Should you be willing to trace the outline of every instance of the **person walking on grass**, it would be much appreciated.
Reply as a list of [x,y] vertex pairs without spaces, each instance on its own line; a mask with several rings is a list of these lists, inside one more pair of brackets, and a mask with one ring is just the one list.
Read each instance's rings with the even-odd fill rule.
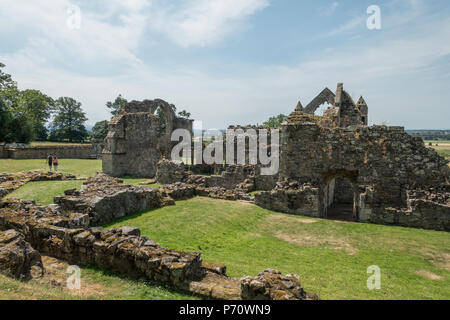
[[58,166],[58,159],[56,155],[54,156],[53,157],[53,163],[54,171],[57,172]]
[[53,159],[52,155],[50,153],[47,157],[48,167],[49,165],[49,169],[50,173],[52,171]]

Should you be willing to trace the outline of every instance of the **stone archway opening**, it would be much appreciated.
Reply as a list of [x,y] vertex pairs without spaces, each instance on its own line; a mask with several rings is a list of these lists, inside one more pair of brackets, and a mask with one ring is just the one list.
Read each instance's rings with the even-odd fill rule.
[[359,221],[359,206],[358,204],[359,194],[357,182],[358,171],[336,170],[325,175],[323,179],[320,203],[321,213],[321,217],[334,220],[353,221]]
[[323,116],[324,114],[332,105],[327,102],[325,102],[323,103],[317,107],[318,108],[314,111],[314,115],[319,116]]
[[175,112],[176,109],[174,105],[169,104],[162,100],[156,99],[153,105],[150,110],[150,113],[157,115],[159,119],[160,123],[160,129],[159,148],[161,152],[162,158],[170,158],[170,153],[172,145],[171,140],[171,136],[173,129],[173,124],[176,117]]
[[170,127],[169,118],[170,118],[167,114],[166,110],[162,106],[158,106],[155,111],[154,114],[158,115],[160,121],[161,131],[162,135],[165,135],[169,133],[170,131]]

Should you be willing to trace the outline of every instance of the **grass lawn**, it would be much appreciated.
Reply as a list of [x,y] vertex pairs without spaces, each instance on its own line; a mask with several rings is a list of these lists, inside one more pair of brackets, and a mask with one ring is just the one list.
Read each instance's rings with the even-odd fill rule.
[[79,189],[84,181],[76,180],[69,180],[67,181],[42,181],[30,182],[26,184],[18,189],[7,195],[6,198],[17,198],[27,200],[35,200],[37,204],[44,205],[52,204],[55,196],[63,194],[65,190],[72,189],[74,188]]
[[[53,198],[59,195],[63,195],[65,190],[74,189],[74,188],[79,190],[83,182],[79,180],[69,180],[65,181],[42,181],[30,182],[19,188],[6,196],[6,198],[17,198],[27,200],[34,200],[37,204],[42,205],[47,205],[53,203]],[[125,178],[123,183],[133,184],[137,184],[143,181],[145,181],[148,179],[143,179]],[[149,185],[145,185],[145,187],[156,188],[160,186],[159,184],[153,184]]]
[[[140,227],[142,234],[168,248],[201,252],[204,260],[225,263],[231,276],[255,275],[268,267],[279,269],[284,273],[299,273],[306,290],[319,294],[325,299],[450,299],[450,233],[417,229],[325,220],[282,214],[263,209],[252,204],[235,201],[227,201],[198,197],[184,201],[178,201],[176,205],[130,216],[105,227],[113,227],[126,225]],[[82,268],[83,279],[89,285],[87,291],[79,295],[33,281],[24,283],[0,276],[0,298],[34,299],[169,299],[190,298],[192,297],[138,281],[134,281],[93,268]],[[35,200],[41,204],[51,203],[54,196],[62,194],[64,190],[79,187],[83,181],[30,182],[8,196]],[[87,176],[101,170],[101,160],[64,160],[67,172]],[[10,172],[37,169],[43,160],[0,160],[0,171]],[[367,268],[372,265],[381,267],[381,290],[369,291],[366,286]],[[138,183],[146,179],[125,178],[126,183]]]
[[[59,159],[59,163],[58,172],[75,174],[79,177],[87,177],[91,176],[97,172],[102,172],[102,164],[101,160],[68,159]],[[3,172],[11,173],[16,172],[39,169],[49,170],[46,159],[28,159],[24,160],[6,159],[0,159],[0,173]]]
[[[132,280],[91,267],[81,268],[81,286],[80,290],[70,290],[66,289],[65,285],[68,275],[64,274],[69,264],[63,263],[62,269],[55,272],[47,265],[46,273],[42,281],[38,281],[32,280],[27,282],[23,282],[0,275],[0,300],[64,300],[80,299],[135,300],[187,300],[200,298],[188,294],[182,293],[158,286],[152,285],[140,280]],[[62,285],[58,287],[52,286],[50,280],[56,280]]]
[[[275,268],[285,273],[298,273],[301,277],[306,290],[319,294],[325,299],[450,299],[450,233],[406,228],[357,223],[349,223],[294,216],[272,212],[248,203],[225,201],[198,197],[187,201],[179,201],[176,205],[130,216],[106,227],[116,227],[126,225],[140,227],[142,234],[168,248],[201,252],[204,260],[225,263],[230,276],[255,275],[268,267]],[[368,277],[367,268],[372,265],[381,267],[381,290],[369,291],[365,285]]]

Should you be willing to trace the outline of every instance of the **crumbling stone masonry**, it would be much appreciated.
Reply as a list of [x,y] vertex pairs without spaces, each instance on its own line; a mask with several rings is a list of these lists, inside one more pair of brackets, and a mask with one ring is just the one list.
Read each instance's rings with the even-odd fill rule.
[[164,198],[162,194],[156,190],[150,188],[123,184],[121,179],[115,179],[104,174],[96,174],[85,181],[79,191],[75,190],[67,190],[63,196],[58,196],[54,198],[54,202],[65,212],[77,212],[85,214],[89,217],[89,225],[94,226],[101,225],[115,220],[122,217],[139,212],[146,211],[164,206],[166,201],[173,205],[173,199]]
[[179,182],[196,185],[197,187],[210,188],[218,188],[228,190],[234,190],[238,189],[247,192],[258,190],[270,190],[274,188],[278,179],[278,175],[261,175],[261,165],[225,165],[221,175],[198,176],[190,172],[185,170],[185,166],[180,162],[168,160],[161,160],[158,164],[157,169],[156,182],[163,184],[171,184]]
[[192,253],[162,248],[153,241],[140,235],[139,228],[125,227],[106,230],[98,227],[90,228],[86,226],[86,219],[79,219],[82,213],[66,212],[57,206],[36,206],[34,202],[9,199],[0,201],[0,230],[10,230],[0,234],[0,272],[18,278],[42,274],[42,265],[38,251],[43,254],[60,259],[82,266],[94,264],[100,267],[135,278],[142,278],[160,284],[172,287],[212,299],[320,299],[317,295],[304,293],[297,275],[281,276],[278,271],[269,269],[264,272],[264,279],[261,279],[261,274],[254,278],[245,277],[241,279],[227,277],[225,274],[226,266],[210,263],[203,263],[199,253]]
[[0,273],[9,277],[21,280],[28,280],[32,278],[35,279],[42,277],[44,270],[41,258],[41,256],[37,250],[33,249],[29,243],[25,241],[24,235],[12,229],[1,232],[0,230]]
[[170,184],[182,181],[185,177],[185,169],[184,164],[180,161],[172,161],[164,159],[158,162],[157,168],[156,179],[157,182],[163,184]]
[[[127,184],[123,184],[122,180],[113,178],[104,174],[98,173],[84,182],[80,190],[66,190],[64,195],[58,196],[54,198],[54,202],[59,210],[66,214],[79,214],[78,220],[82,220],[85,226],[96,226],[111,222],[119,218],[142,211],[147,211],[169,205],[174,205],[176,200],[187,199],[197,196],[205,196],[219,199],[232,200],[241,200],[252,201],[254,198],[244,191],[239,189],[228,189],[217,187],[204,187],[204,177],[199,177],[197,184],[184,183],[180,182],[172,184],[164,185],[159,188],[150,188],[143,186],[135,186]],[[187,182],[192,182],[188,175]]]
[[[192,120],[177,117],[169,104],[163,100],[157,99],[155,100],[133,101],[129,103],[111,120],[105,146],[102,155],[103,172],[115,177],[125,176],[144,177],[152,178],[155,176],[157,164],[162,158],[170,158],[170,153],[172,148],[171,135],[173,130],[178,129],[187,129],[192,133]],[[165,119],[165,123],[161,123],[159,116],[154,114],[159,107],[161,109]]]
[[425,147],[422,139],[407,135],[402,127],[366,126],[367,116],[367,106],[361,98],[357,106],[339,83],[335,99],[335,104],[321,117],[308,113],[299,105],[282,126],[279,182],[273,190],[255,195],[256,204],[266,208],[284,212],[326,218],[336,201],[344,203],[351,199],[353,218],[360,221],[442,230],[450,230],[449,171],[448,162],[434,151]]

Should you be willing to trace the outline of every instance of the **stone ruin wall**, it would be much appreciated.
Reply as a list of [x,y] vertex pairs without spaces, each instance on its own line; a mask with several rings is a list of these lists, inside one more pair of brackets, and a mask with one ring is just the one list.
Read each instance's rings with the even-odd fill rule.
[[[257,159],[257,164],[250,164],[249,155],[250,138],[246,137],[244,147],[244,154],[245,164],[238,164],[237,158],[238,150],[238,140],[236,137],[233,142],[233,146],[234,164],[227,164],[222,171],[221,175],[210,176],[207,180],[207,186],[216,186],[231,189],[244,182],[247,180],[255,186],[253,190],[270,190],[274,188],[277,180],[278,180],[278,175],[273,175],[269,176],[265,175],[261,175],[261,165],[259,157],[259,150],[257,150],[258,154]],[[255,130],[258,139],[256,139],[258,147],[263,147],[266,154],[270,154],[272,145],[271,132],[272,129],[264,126],[255,126],[249,125],[245,126],[237,125],[228,126],[228,129],[239,130],[243,130],[244,133],[248,133],[249,128]],[[267,130],[268,137],[266,146],[261,145],[259,139],[260,130]],[[228,146],[225,135],[224,140],[224,159],[226,154]]]
[[94,142],[94,143],[83,145],[73,145],[41,146],[10,146],[0,145],[0,158],[21,159],[45,159],[50,154],[56,154],[61,159],[100,159],[101,157],[102,142]]
[[8,158],[8,153],[6,149],[6,147],[4,143],[0,143],[0,159]]
[[[175,114],[168,103],[159,99],[154,100],[134,101],[127,104],[110,123],[110,128],[106,140],[106,145],[103,151],[102,158],[103,172],[115,177],[125,176],[154,178],[156,171],[157,162],[164,157],[169,159],[172,145],[176,144],[171,142],[170,136],[173,130],[180,128],[187,129],[192,133],[192,120],[176,117]],[[153,113],[160,107],[166,120],[165,129],[161,123],[159,116]]]
[[[98,173],[86,181],[80,191],[67,190],[64,196],[55,198],[56,205],[38,206],[33,202],[13,199],[0,200],[0,273],[19,279],[39,277],[45,272],[39,254],[44,254],[82,266],[95,265],[134,278],[141,278],[211,299],[256,299],[260,300],[273,299],[320,299],[317,295],[306,293],[301,286],[298,275],[282,275],[277,270],[267,269],[255,277],[231,278],[226,276],[226,269],[224,265],[201,261],[200,254],[162,248],[153,241],[140,235],[139,228],[125,227],[106,230],[92,225],[112,221],[119,216],[109,215],[109,211],[118,208],[125,208],[132,203],[136,205],[133,210],[141,209],[146,210],[175,203],[163,189],[154,190],[123,184],[119,181]],[[176,195],[180,188],[175,188],[172,194]],[[119,211],[122,215],[132,213]]]
[[[448,200],[448,190],[449,173],[448,162],[434,151],[425,147],[421,139],[409,135],[400,127],[368,126],[354,126],[343,128],[338,127],[330,128],[321,126],[321,118],[306,114],[301,111],[297,111],[289,116],[287,124],[283,125],[280,161],[280,180],[276,190],[256,195],[256,204],[266,208],[289,213],[327,217],[327,209],[334,196],[332,188],[337,187],[331,183],[337,178],[345,178],[354,190],[356,213],[361,221],[417,227],[441,230],[450,230],[450,204]],[[436,192],[442,192],[441,203],[421,202],[422,207],[412,205],[413,201],[409,195],[420,189],[427,190],[434,187]],[[434,211],[427,207],[434,207]]]

